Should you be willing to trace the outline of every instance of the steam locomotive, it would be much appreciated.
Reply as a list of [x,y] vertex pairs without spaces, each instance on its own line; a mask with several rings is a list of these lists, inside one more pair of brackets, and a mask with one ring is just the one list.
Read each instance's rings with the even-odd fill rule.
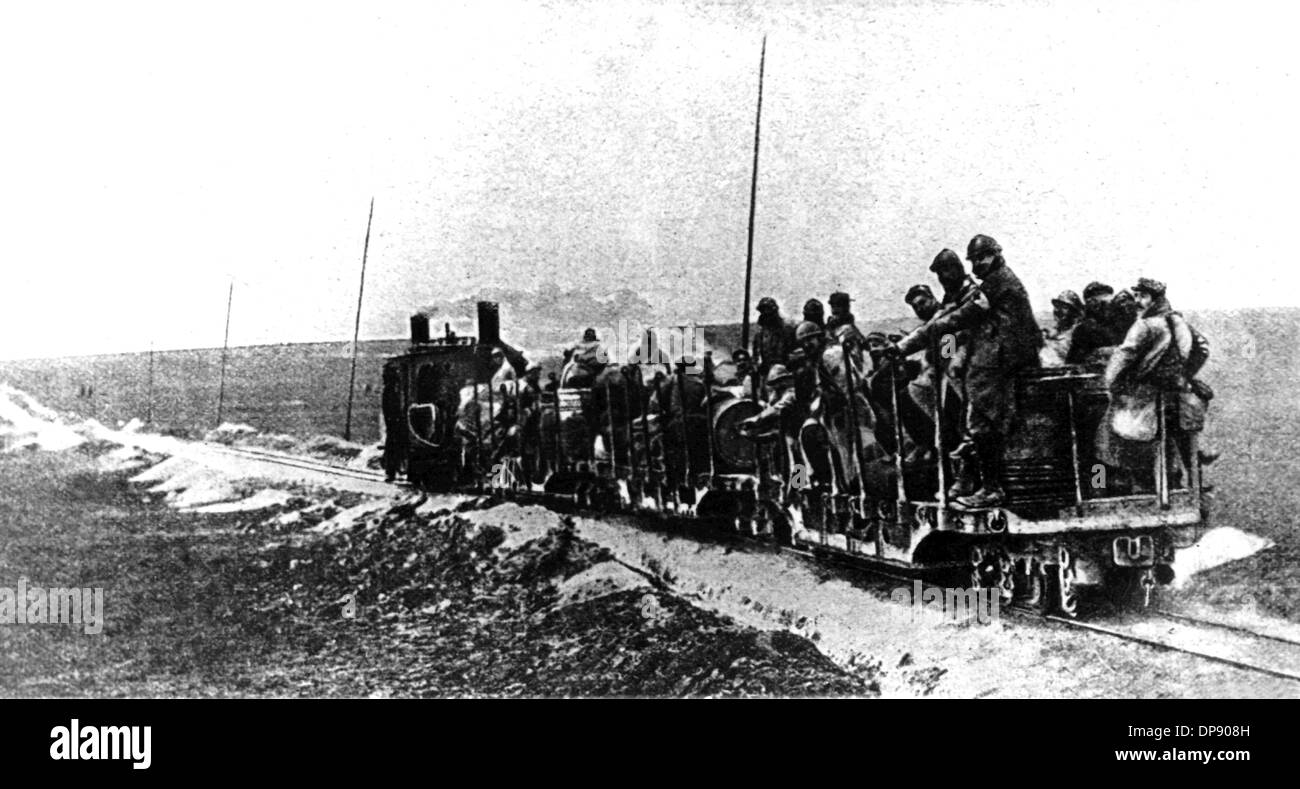
[[430,490],[469,489],[580,508],[637,511],[686,518],[798,549],[890,571],[955,573],[972,586],[996,588],[1005,602],[1075,616],[1083,590],[1149,602],[1153,587],[1172,582],[1175,551],[1193,544],[1207,524],[1213,496],[1196,459],[1187,469],[1169,443],[1162,407],[1159,436],[1133,471],[1148,482],[1145,489],[1119,491],[1097,483],[1092,440],[1108,406],[1098,371],[1075,367],[1035,370],[1017,379],[1018,421],[1007,442],[1002,483],[1008,495],[1005,506],[973,511],[956,508],[945,499],[943,449],[928,462],[905,464],[900,450],[882,463],[844,456],[852,441],[826,441],[803,451],[825,452],[831,478],[818,485],[796,484],[781,436],[752,433],[740,427],[762,407],[742,389],[720,384],[710,353],[691,363],[610,365],[578,386],[565,376],[553,390],[525,377],[518,353],[500,367],[492,352],[503,347],[497,304],[478,303],[478,337],[430,336],[427,316],[412,316],[410,349],[387,360],[384,372],[385,465]]

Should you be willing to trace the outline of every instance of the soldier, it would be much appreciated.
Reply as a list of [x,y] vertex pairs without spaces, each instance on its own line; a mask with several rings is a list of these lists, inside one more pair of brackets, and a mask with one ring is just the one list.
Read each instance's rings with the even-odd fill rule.
[[783,434],[792,438],[797,435],[802,420],[794,386],[795,377],[785,365],[776,364],[769,370],[766,382],[767,394],[764,406],[760,413],[739,423],[736,428],[743,433],[750,435],[778,426]]
[[1109,321],[1110,302],[1114,297],[1114,288],[1104,283],[1095,281],[1088,284],[1083,291],[1084,310],[1081,318],[1072,335],[1071,342],[1071,351],[1066,360],[1071,363],[1082,363],[1097,349],[1116,345],[1122,338],[1115,338]]
[[707,469],[708,458],[707,435],[708,406],[706,400],[707,393],[700,365],[688,364],[682,356],[676,362],[671,372],[666,375],[661,369],[655,374],[653,400],[649,407],[652,413],[658,413],[665,456],[670,476],[677,484],[690,485],[687,471],[698,473]]
[[808,300],[803,307],[803,320],[814,323],[820,327],[825,328],[825,321],[823,304],[817,299],[813,298]]
[[[920,350],[947,333],[970,330],[971,347],[965,375],[967,406],[966,440],[955,454],[959,459],[957,479],[948,495],[962,508],[974,509],[1000,505],[1006,498],[1000,484],[1002,449],[1013,422],[1015,403],[1015,376],[1023,370],[1037,368],[1042,337],[1023,285],[1006,264],[1000,245],[989,236],[977,235],[969,242],[967,253],[974,275],[981,280],[977,295],[950,312],[937,317],[886,350],[892,357]],[[978,461],[981,488],[973,493],[975,473],[970,460],[971,450]]]
[[748,352],[742,348],[733,351],[731,357],[731,364],[733,371],[730,375],[726,375],[723,367],[716,368],[715,373],[719,378],[716,385],[735,390],[738,396],[744,398],[753,398],[755,385],[754,376],[754,368]]
[[773,428],[778,430],[784,450],[778,469],[773,469],[781,479],[786,479],[796,464],[802,463],[802,455],[799,444],[799,433],[806,417],[806,408],[797,398],[794,385],[795,377],[785,365],[775,364],[768,372],[766,383],[766,401],[760,413],[739,423],[736,427],[741,434],[752,438]]
[[776,301],[770,297],[763,297],[759,302],[757,308],[759,315],[757,320],[758,326],[754,334],[751,356],[760,375],[765,377],[773,364],[785,364],[789,352],[794,345],[793,330],[786,323],[781,315]]
[[608,361],[607,353],[599,341],[595,328],[587,328],[581,341],[566,351],[566,364],[561,376],[561,384],[568,387],[589,387]]
[[[1114,352],[1105,371],[1104,380],[1109,393],[1123,392],[1139,400],[1153,400],[1162,392],[1166,392],[1167,431],[1172,444],[1176,446],[1185,468],[1191,469],[1193,435],[1202,429],[1205,405],[1202,395],[1204,385],[1193,381],[1209,357],[1208,342],[1180,313],[1173,311],[1167,298],[1165,284],[1143,277],[1133,289],[1134,300],[1142,310],[1141,316],[1130,329],[1124,341]],[[1108,460],[1119,461],[1108,442],[1102,442],[1108,449]],[[1199,458],[1203,463],[1215,457],[1207,454]],[[1181,397],[1183,392],[1193,397]],[[1108,423],[1101,428],[1109,430]]]
[[[973,277],[967,274],[959,256],[951,249],[943,249],[935,257],[930,266],[944,291],[940,304],[939,313],[946,313],[959,307],[977,296],[979,288]],[[967,331],[957,331],[942,340],[940,350],[943,358],[946,390],[963,407],[961,419],[964,419],[965,393],[964,389],[965,367],[970,345]]]
[[[942,411],[943,446],[954,448],[961,437],[964,402],[959,391],[951,385],[946,363],[951,353],[945,357],[942,342],[934,343],[925,351],[921,368],[908,384],[907,391],[910,398],[932,424],[937,409]],[[941,306],[929,287],[923,284],[916,284],[906,293],[905,300],[919,319],[929,321],[941,312]],[[933,430],[921,429],[919,437],[916,428],[907,426],[920,418],[920,414],[911,415],[904,405],[904,427],[918,444],[923,439],[933,439]]]
[[[909,386],[922,372],[923,364],[914,360],[888,358],[886,351],[892,344],[887,335],[873,331],[866,339],[874,364],[874,371],[868,378],[871,406],[875,416],[874,439],[889,455],[907,451],[907,447],[899,447],[895,427],[894,402],[896,398],[904,432],[914,444],[909,462],[925,460],[934,447],[933,414],[923,409],[909,390]],[[915,297],[918,292],[913,288],[908,294]]]
[[393,481],[405,462],[407,452],[408,432],[403,411],[403,396],[399,368],[395,362],[387,362],[383,369],[383,387],[381,395],[381,404],[384,426],[384,446],[382,463],[388,483]]
[[885,333],[878,331],[873,331],[866,334],[864,343],[868,356],[872,363],[871,372],[879,370],[884,362],[884,353],[885,349],[888,345],[889,341]]
[[499,387],[503,384],[516,380],[517,374],[515,368],[507,361],[503,349],[494,346],[491,351],[491,360],[493,371],[490,381],[493,387]]
[[1117,345],[1123,342],[1128,332],[1143,310],[1136,300],[1135,295],[1130,289],[1125,289],[1116,294],[1110,303],[1107,315],[1107,325],[1114,340]]
[[[842,346],[828,342],[824,331],[808,321],[795,330],[799,346],[790,356],[801,360],[799,368],[795,373],[795,395],[808,412],[801,438],[805,456],[811,466],[815,480],[820,484],[829,484],[833,468],[824,461],[831,458],[838,460],[845,484],[850,484],[856,480],[853,443],[851,429],[855,422],[860,435],[860,445],[864,448],[872,444],[870,431],[874,420],[867,398],[862,394],[863,374],[850,354],[846,354]],[[849,365],[853,365],[853,390],[849,390]],[[852,411],[848,400],[851,395],[853,399]]]
[[1055,325],[1051,330],[1044,329],[1044,346],[1039,354],[1042,367],[1062,367],[1073,358],[1071,354],[1073,341],[1073,335],[1083,317],[1084,303],[1077,293],[1067,289],[1052,300]]
[[854,316],[850,310],[850,304],[852,300],[848,294],[843,292],[834,292],[829,298],[832,314],[825,327],[828,334],[856,356],[855,360],[861,365],[861,352],[866,339],[856,325]]
[[944,291],[941,306],[956,306],[973,297],[978,286],[974,279],[966,273],[960,258],[956,252],[946,248],[936,255],[929,268],[935,275]]

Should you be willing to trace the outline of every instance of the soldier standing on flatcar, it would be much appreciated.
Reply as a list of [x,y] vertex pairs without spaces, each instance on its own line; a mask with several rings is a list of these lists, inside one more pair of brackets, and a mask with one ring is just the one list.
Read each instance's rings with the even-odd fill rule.
[[757,308],[759,315],[757,321],[758,325],[752,341],[751,357],[760,376],[765,377],[773,364],[785,364],[789,353],[795,344],[793,329],[785,322],[774,299],[770,297],[763,297],[759,302]]
[[534,362],[526,366],[522,380],[519,382],[517,402],[519,443],[525,470],[532,479],[541,466],[543,455],[540,437],[542,388],[540,379],[541,369],[540,365]]
[[[828,449],[833,448],[847,483],[852,479],[854,443],[851,438],[848,397],[854,397],[854,413],[864,448],[871,444],[869,431],[873,421],[867,398],[862,393],[863,374],[850,354],[841,345],[827,341],[825,332],[810,322],[805,322],[795,331],[799,346],[790,356],[801,361],[795,373],[795,395],[807,412],[801,442],[818,484],[829,484],[832,469],[824,463]],[[853,381],[856,389],[850,393],[847,368],[850,364],[854,365]]]
[[775,364],[768,372],[766,383],[766,401],[760,413],[738,423],[737,428],[742,435],[753,436],[774,427],[778,428],[785,451],[779,475],[782,479],[786,479],[794,465],[802,462],[802,454],[799,445],[799,433],[806,416],[806,408],[800,403],[795,391],[795,377],[785,365]]
[[1114,289],[1109,285],[1095,281],[1090,283],[1084,288],[1082,297],[1084,303],[1083,314],[1071,336],[1071,349],[1066,361],[1073,364],[1083,363],[1097,348],[1111,347],[1122,341],[1122,336],[1116,337],[1109,318],[1110,303],[1114,297]]
[[844,348],[855,356],[855,360],[861,365],[862,359],[862,349],[866,339],[856,325],[855,318],[850,309],[850,304],[852,300],[846,292],[835,292],[830,295],[829,301],[833,315],[827,321],[825,327],[828,334],[841,344]]
[[1015,376],[1022,371],[1038,367],[1042,336],[1023,285],[1007,265],[1000,246],[990,236],[976,235],[969,243],[967,253],[974,275],[981,280],[977,297],[926,324],[886,350],[892,356],[904,355],[924,348],[948,334],[963,330],[970,330],[971,347],[965,378],[968,407],[965,444],[969,444],[979,465],[980,489],[972,493],[975,474],[965,445],[954,454],[958,460],[958,478],[948,493],[958,506],[970,509],[998,506],[1006,499],[1000,483],[1003,446],[1013,423],[1015,407]]
[[[883,332],[873,331],[866,335],[864,343],[872,363],[872,372],[865,376],[870,408],[874,417],[873,435],[876,443],[885,454],[892,455],[907,448],[897,447],[895,428],[894,396],[891,392],[891,384],[897,387],[898,410],[902,413],[903,431],[912,441],[914,451],[909,461],[924,460],[927,454],[932,454],[933,440],[933,416],[909,390],[909,384],[918,378],[922,369],[921,363],[911,360],[889,359],[884,352],[891,342]],[[919,287],[925,293],[931,293],[926,286],[921,285],[909,290],[909,296],[915,296]]]
[[1129,330],[1134,324],[1143,310],[1131,289],[1125,289],[1116,294],[1110,303],[1107,318],[1107,324],[1117,345],[1123,342]]
[[808,300],[803,307],[803,321],[814,323],[820,327],[825,328],[826,323],[823,304],[818,299],[814,298]]
[[936,255],[929,268],[935,275],[944,292],[940,303],[942,307],[954,307],[959,306],[974,297],[979,287],[974,278],[967,274],[958,253],[946,248]]
[[1059,367],[1067,364],[1072,357],[1073,336],[1084,314],[1084,302],[1073,290],[1065,290],[1052,300],[1054,320],[1055,326],[1051,329],[1044,329],[1044,346],[1040,353],[1041,364],[1045,367]]
[[499,386],[504,383],[514,381],[517,376],[516,370],[507,360],[504,350],[499,347],[493,347],[490,355],[493,371],[490,381],[493,386]]
[[[936,315],[944,314],[958,308],[977,297],[980,289],[974,278],[967,274],[960,258],[953,250],[945,248],[936,255],[929,268],[934,273],[944,292]],[[944,362],[945,385],[949,394],[963,406],[961,419],[964,423],[966,397],[964,385],[966,361],[969,354],[970,343],[967,331],[959,331],[941,339],[940,352]],[[964,426],[959,429],[964,434]]]
[[[1136,302],[1142,309],[1141,317],[1131,327],[1124,341],[1114,352],[1107,367],[1104,378],[1108,393],[1123,392],[1136,398],[1154,400],[1159,393],[1167,392],[1167,432],[1185,467],[1190,469],[1192,460],[1192,436],[1203,428],[1208,388],[1194,378],[1208,359],[1209,348],[1207,339],[1191,326],[1180,313],[1173,311],[1167,298],[1165,284],[1143,277],[1132,290]],[[1197,459],[1202,463],[1212,461],[1214,455],[1206,454]],[[1112,451],[1108,459],[1118,465],[1119,457]],[[1104,447],[1114,446],[1109,442],[1103,442]]]
[[566,364],[561,376],[561,384],[570,387],[590,387],[608,361],[607,353],[599,341],[595,328],[586,328],[581,341],[568,349],[565,354]]
[[[945,355],[942,341],[930,345],[922,356],[924,362],[920,371],[911,379],[907,389],[908,394],[931,424],[940,398],[942,403],[941,425],[943,432],[943,447],[955,448],[963,432],[964,416],[964,400],[960,388],[952,383],[953,379],[948,368],[952,353]],[[910,288],[904,299],[921,321],[928,322],[941,313],[941,306],[929,287],[922,283]],[[911,417],[904,411],[905,426],[918,444],[926,437],[933,439],[932,430],[918,437],[907,424],[920,416]]]

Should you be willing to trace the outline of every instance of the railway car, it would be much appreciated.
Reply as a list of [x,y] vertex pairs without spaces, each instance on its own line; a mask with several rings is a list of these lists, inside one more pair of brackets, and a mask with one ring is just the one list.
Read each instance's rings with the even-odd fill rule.
[[[967,511],[946,500],[947,452],[940,429],[928,462],[905,462],[903,451],[868,460],[858,440],[824,440],[799,447],[805,460],[834,472],[809,485],[792,465],[790,444],[777,434],[748,432],[741,427],[762,408],[742,387],[721,385],[710,356],[668,364],[609,365],[587,386],[544,391],[531,381],[493,379],[491,349],[501,344],[496,304],[481,302],[478,337],[429,337],[427,319],[413,316],[410,349],[388,361],[385,374],[386,463],[416,484],[435,490],[462,487],[583,508],[630,510],[691,519],[758,539],[891,571],[957,573],[971,586],[997,588],[1004,601],[1074,616],[1086,588],[1149,602],[1153,587],[1172,581],[1175,552],[1194,543],[1208,523],[1212,497],[1193,445],[1189,469],[1168,440],[1163,406],[1158,438],[1126,468],[1114,469],[1097,462],[1096,439],[1109,403],[1099,376],[1104,357],[1088,365],[1035,370],[1017,379],[1017,423],[1008,438],[1003,467],[1004,507]],[[1116,473],[1131,483],[1121,488]]]

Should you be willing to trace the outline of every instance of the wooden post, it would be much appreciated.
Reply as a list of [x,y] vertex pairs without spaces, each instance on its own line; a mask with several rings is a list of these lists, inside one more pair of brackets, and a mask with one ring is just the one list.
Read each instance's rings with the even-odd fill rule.
[[229,285],[227,310],[221,362],[218,405],[217,412],[217,428],[222,424],[225,382],[228,352],[228,344],[231,310],[233,298],[233,279]]
[[374,203],[374,198],[372,197],[364,244],[354,330],[354,335],[345,423],[344,439],[351,441],[351,426],[359,337],[359,328],[367,257]]
[[761,45],[758,98],[756,115],[749,215],[745,282],[741,346],[749,350],[750,302],[756,208],[756,195],[758,171],[763,83],[765,60],[766,34]]

